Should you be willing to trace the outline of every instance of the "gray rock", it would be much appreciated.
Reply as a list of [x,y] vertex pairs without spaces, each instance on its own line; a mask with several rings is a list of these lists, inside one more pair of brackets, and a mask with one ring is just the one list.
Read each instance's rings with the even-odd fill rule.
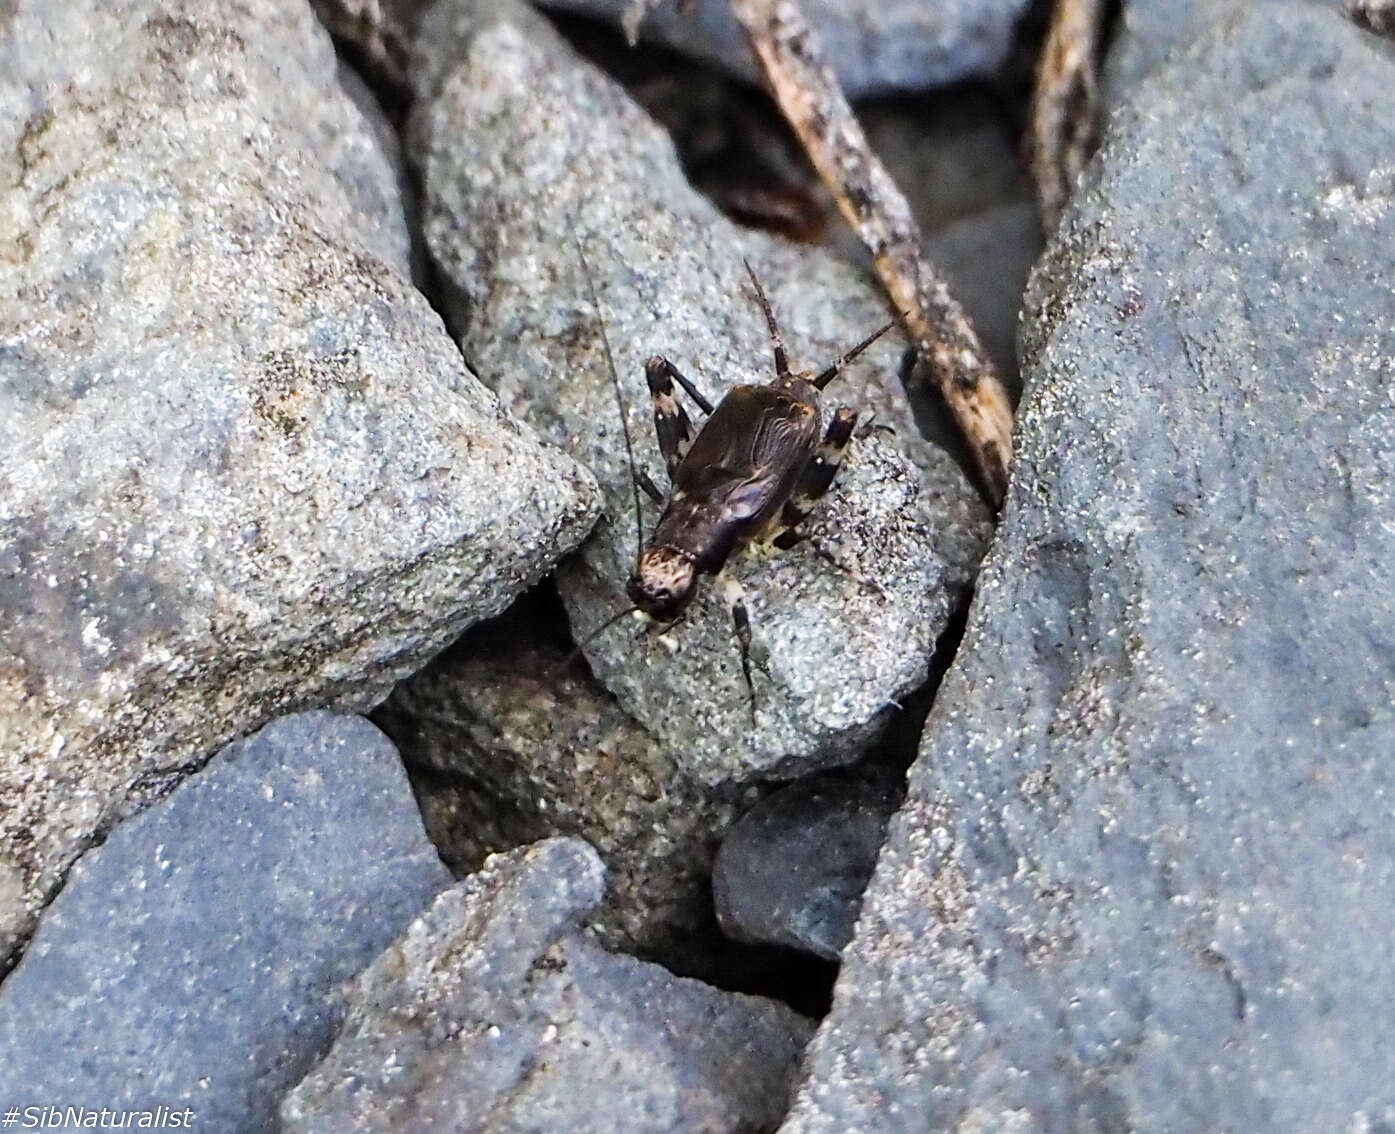
[[[1267,11],[1274,0],[1125,0],[1121,7],[1102,77],[1103,103],[1109,107],[1116,107],[1130,97],[1143,79],[1155,72],[1169,56],[1196,42],[1217,35],[1223,22],[1242,16],[1256,5]],[[1346,0],[1311,0],[1314,5],[1338,12],[1345,7]]]
[[1020,140],[1000,99],[985,85],[969,85],[912,97],[881,99],[858,104],[857,115],[872,149],[880,157],[911,204],[917,223],[927,235],[982,212],[1033,201],[1033,189],[1020,155]]
[[[368,133],[383,159],[373,165],[375,172],[381,170],[383,160],[392,174],[391,202],[384,212],[400,220],[400,232],[396,233],[393,264],[400,270],[404,270],[420,288],[428,279],[425,253],[412,238],[412,233],[419,231],[420,223],[418,203],[398,134],[378,98],[358,72],[340,58],[336,70],[337,80],[363,118]],[[376,183],[363,187],[350,186],[350,191],[366,197],[377,189]],[[361,140],[361,132],[355,130],[354,137]]]
[[232,738],[283,712],[306,705],[368,706],[471,623],[495,612],[587,531],[597,504],[590,476],[503,415],[495,398],[470,375],[427,302],[401,275],[401,216],[388,216],[393,175],[336,80],[327,36],[299,4],[160,0],[15,0],[0,34],[0,328],[0,778],[0,966],[75,856],[117,818]]
[[[715,398],[737,381],[767,381],[772,371],[767,334],[740,264],[746,255],[763,278],[796,358],[821,365],[886,319],[884,300],[850,268],[827,255],[733,227],[685,183],[668,139],[612,82],[583,62],[537,18],[503,5],[465,1],[433,10],[420,40],[446,67],[421,66],[423,81],[440,93],[421,104],[412,135],[424,178],[426,239],[444,276],[458,289],[463,348],[511,409],[594,470],[604,487],[609,520],[559,579],[578,639],[630,604],[622,589],[637,552],[634,503],[615,393],[568,219],[594,274],[640,466],[663,478],[642,365],[655,352],[665,352]],[[984,508],[949,455],[918,441],[896,374],[902,342],[890,334],[831,389],[832,399],[874,411],[899,437],[874,434],[856,445],[813,530],[842,567],[831,566],[808,545],[769,563],[734,559],[732,573],[747,593],[755,641],[758,725],[753,726],[729,612],[711,587],[664,643],[619,624],[589,641],[585,652],[594,672],[625,708],[703,783],[742,783],[851,759],[880,724],[890,703],[922,681],[955,592],[969,579],[986,533]]]
[[787,1131],[1007,1130],[1067,1131],[1376,1130],[1395,1121],[1395,1040],[1383,1025],[1395,1007],[1395,764],[1395,579],[1395,302],[1389,256],[1395,241],[1395,69],[1380,42],[1316,8],[1267,6],[1159,75],[1116,126],[1029,290],[1023,349],[1027,382],[1012,489],[959,656],[934,707],[905,807],[894,820]]
[[287,1132],[358,1132],[415,1129],[572,1132],[753,1130],[773,1128],[785,1108],[788,1083],[811,1025],[783,1005],[714,989],[630,958],[607,954],[577,929],[603,892],[603,866],[593,850],[577,840],[556,839],[489,860],[484,870],[443,895],[349,989],[349,1016],[329,1056],[288,1096],[281,1113]]
[[852,933],[864,890],[872,874],[888,820],[900,800],[894,785],[887,776],[826,774],[806,778],[778,791],[742,816],[726,835],[717,855],[711,883],[717,916],[723,931],[739,941],[786,946],[837,962]]
[[127,822],[74,866],[67,886],[49,908],[23,960],[0,988],[0,1096],[6,1106],[191,1107],[198,1131],[269,1130],[282,1096],[327,1048],[343,1006],[338,987],[386,947],[450,880],[422,830],[396,751],[362,718],[307,713],[282,719],[232,746],[161,802]]
[[927,236],[932,258],[942,270],[954,294],[967,311],[984,346],[1009,388],[1016,394],[1020,385],[1016,346],[1018,322],[1028,276],[1042,247],[1042,233],[1034,203],[1026,201],[988,210],[953,223]]
[[[1025,0],[944,0],[930,5],[919,0],[804,0],[803,8],[846,92],[854,97],[894,91],[927,89],[995,71],[1003,62],[1011,46],[1017,21],[1027,6]],[[679,0],[653,0],[639,30],[640,39],[663,43],[746,79],[756,81],[759,71],[744,34],[731,15],[726,0],[696,0],[680,5]],[[638,7],[636,0],[545,0],[546,6],[620,22],[627,12]]]
[[591,919],[612,947],[658,955],[689,970],[701,967],[693,952],[709,946],[713,928],[709,884],[717,839],[749,800],[744,792],[714,790],[694,782],[680,757],[643,730],[578,665],[566,666],[566,651],[513,611],[480,627],[420,673],[401,684],[375,717],[411,764],[434,775],[415,780],[432,838],[457,873],[477,869],[487,853],[524,845],[558,833],[583,837],[602,855],[610,881],[607,897]]

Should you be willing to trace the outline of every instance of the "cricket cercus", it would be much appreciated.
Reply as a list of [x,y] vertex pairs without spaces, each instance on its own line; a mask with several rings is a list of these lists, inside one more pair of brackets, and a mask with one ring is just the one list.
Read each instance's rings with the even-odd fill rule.
[[[744,676],[755,714],[755,693],[750,670],[751,622],[738,584],[722,573],[727,561],[738,550],[758,544],[772,551],[786,550],[804,538],[799,527],[832,484],[859,417],[854,409],[841,406],[823,428],[820,393],[847,365],[896,324],[888,322],[819,372],[793,372],[770,304],[749,262],[745,265],[768,328],[774,355],[775,377],[765,385],[737,384],[714,407],[668,359],[657,354],[648,361],[645,374],[653,402],[657,438],[671,484],[667,496],[636,468],[627,425],[624,432],[635,492],[639,545],[627,592],[634,606],[606,621],[593,635],[629,614],[668,625],[679,618],[697,595],[702,575],[717,576],[732,612]],[[625,424],[623,398],[593,282],[578,241],[577,245],[592,302],[601,320],[602,341]],[[663,511],[650,537],[643,539],[638,490],[642,488]],[[675,381],[707,418],[696,431],[675,393]]]

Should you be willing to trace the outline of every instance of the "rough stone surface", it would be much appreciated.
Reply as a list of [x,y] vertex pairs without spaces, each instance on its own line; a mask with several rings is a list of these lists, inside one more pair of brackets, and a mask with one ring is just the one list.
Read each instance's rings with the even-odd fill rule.
[[[420,38],[429,53],[449,63],[417,69],[428,91],[414,127],[415,159],[424,171],[426,239],[445,277],[460,290],[457,314],[465,352],[512,410],[595,471],[606,494],[609,520],[559,578],[579,639],[629,604],[622,587],[637,554],[633,497],[614,386],[568,220],[585,250],[614,352],[639,466],[663,479],[642,366],[651,353],[665,352],[715,399],[733,383],[768,380],[772,372],[768,340],[741,263],[744,254],[763,279],[797,360],[820,366],[887,318],[884,302],[870,284],[828,255],[736,229],[686,185],[667,137],[608,79],[580,60],[534,16],[467,0],[433,10]],[[729,611],[711,586],[669,636],[677,651],[622,624],[590,640],[585,651],[593,670],[626,709],[706,783],[741,782],[851,758],[880,723],[891,701],[921,682],[955,590],[968,580],[985,536],[984,508],[949,455],[917,440],[896,374],[902,341],[890,334],[830,389],[832,400],[872,410],[899,435],[876,433],[856,443],[813,531],[841,568],[806,546],[770,562],[734,559],[733,575],[746,590],[755,641],[757,722],[753,727]]]
[[872,874],[888,820],[900,800],[890,776],[827,774],[809,777],[776,792],[741,817],[725,836],[716,858],[712,887],[718,920],[724,932],[741,941],[787,946],[836,961],[852,935],[864,888]]
[[[804,0],[802,6],[845,90],[854,97],[900,90],[923,90],[997,70],[1009,51],[1018,19],[1027,6],[1025,0],[944,0],[930,5],[919,0]],[[743,33],[731,15],[726,0],[694,0],[680,5],[679,0],[660,0],[640,25],[640,39],[656,41],[718,66],[739,77],[755,81],[760,73]],[[591,15],[617,24],[635,0],[544,0],[548,7]]]
[[1267,6],[1160,74],[1121,117],[1029,291],[1023,346],[1027,382],[1014,483],[960,652],[933,711],[905,805],[892,826],[787,1131],[1013,1130],[1056,1131],[1377,1130],[1395,1123],[1395,1042],[1384,1022],[1395,1008],[1395,604],[1395,275],[1395,61],[1376,39],[1315,8]]
[[614,947],[679,959],[707,945],[711,926],[709,879],[718,837],[748,801],[745,792],[716,791],[694,782],[678,756],[643,730],[577,665],[565,666],[567,651],[513,611],[472,630],[461,643],[403,684],[374,716],[412,764],[434,774],[428,787],[418,778],[417,793],[427,798],[428,830],[454,870],[476,870],[486,854],[525,845],[555,833],[582,836],[601,854],[610,880],[607,897],[592,920]]
[[430,307],[402,276],[401,216],[391,217],[392,173],[337,82],[332,47],[307,10],[278,2],[14,0],[0,28],[0,437],[0,966],[75,856],[121,813],[232,738],[298,705],[366,706],[475,620],[494,613],[588,530],[596,501],[589,475],[502,415],[495,398],[471,377]]
[[[1201,39],[1217,34],[1219,26],[1226,21],[1243,15],[1254,5],[1266,11],[1275,0],[1126,0],[1122,5],[1108,52],[1103,77],[1104,102],[1106,106],[1117,106],[1130,97],[1143,79],[1157,70],[1170,55]],[[1346,7],[1346,0],[1310,0],[1314,5],[1338,14]]]
[[165,799],[123,825],[72,869],[68,885],[48,909],[24,959],[0,988],[0,1097],[6,1106],[70,1105],[122,1109],[189,1106],[199,1131],[269,1129],[281,1098],[328,1046],[343,1003],[337,988],[389,944],[451,879],[424,835],[398,756],[382,735],[363,719],[315,712],[282,719],[228,748]]
[[771,1129],[784,1111],[788,1081],[810,1029],[808,1021],[776,1002],[721,991],[599,948],[576,927],[601,898],[604,868],[593,850],[578,840],[556,839],[491,859],[482,871],[446,893],[351,986],[348,1018],[330,1053],[286,1100],[281,1115],[287,1132],[358,1132],[415,1129],[519,1131],[714,1131]]
[[[424,251],[411,235],[420,228],[418,201],[402,149],[401,139],[377,96],[357,71],[340,57],[335,72],[340,86],[361,114],[369,135],[392,175],[391,201],[386,213],[398,219],[399,231],[394,231],[393,266],[406,271],[421,288],[428,278]],[[381,162],[375,162],[373,168],[381,170]]]

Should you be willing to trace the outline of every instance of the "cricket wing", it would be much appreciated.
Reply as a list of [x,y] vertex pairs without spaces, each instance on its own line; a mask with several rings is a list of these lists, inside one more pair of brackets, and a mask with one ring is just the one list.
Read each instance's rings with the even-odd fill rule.
[[748,521],[763,521],[780,508],[794,488],[817,442],[818,416],[816,408],[781,395],[767,387],[740,386],[730,391],[707,421],[675,473],[674,489],[690,499],[704,501],[711,513],[743,525]]

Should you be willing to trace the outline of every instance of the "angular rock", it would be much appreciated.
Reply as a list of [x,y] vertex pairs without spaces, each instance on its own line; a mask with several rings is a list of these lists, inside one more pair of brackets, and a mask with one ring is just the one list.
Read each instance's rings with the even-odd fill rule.
[[7,1106],[191,1107],[199,1131],[270,1129],[281,1098],[328,1046],[343,1006],[338,988],[389,944],[451,879],[424,834],[396,751],[363,719],[316,712],[284,718],[230,747],[163,800],[120,826],[74,867],[64,891],[52,902],[22,961],[0,988],[0,1097]]
[[472,622],[495,612],[588,530],[596,503],[590,476],[502,415],[496,399],[471,377],[431,308],[399,272],[403,251],[390,170],[337,81],[329,39],[299,4],[160,0],[15,1],[0,26],[0,320],[0,908],[0,966],[75,856],[117,818],[232,738],[298,705],[368,706]]
[[726,835],[716,857],[712,888],[718,921],[725,933],[740,941],[786,946],[836,962],[852,934],[864,890],[871,876],[888,822],[900,799],[890,776],[825,774],[806,778],[779,790],[742,816]]
[[530,844],[554,833],[582,836],[602,855],[610,881],[606,899],[591,918],[613,947],[686,960],[685,969],[697,968],[689,954],[710,944],[712,921],[709,883],[717,838],[749,800],[744,792],[714,790],[695,783],[681,759],[638,726],[579,666],[566,666],[566,651],[514,610],[478,627],[419,674],[402,683],[374,716],[414,766],[434,772],[428,786],[417,780],[417,793],[427,799],[428,830],[455,871],[476,870],[488,852]]
[[[506,4],[461,2],[438,5],[423,27],[417,75],[427,92],[413,127],[413,155],[424,173],[426,238],[443,276],[460,291],[456,315],[465,353],[496,386],[505,405],[593,469],[604,486],[609,519],[559,582],[578,640],[630,604],[623,587],[636,555],[635,503],[614,386],[577,252],[584,247],[617,366],[639,467],[663,478],[643,369],[647,357],[663,351],[716,400],[732,383],[769,380],[772,370],[768,338],[740,261],[746,256],[763,279],[795,357],[820,366],[887,319],[885,303],[869,283],[831,256],[733,227],[685,182],[667,137],[608,79],[583,62],[535,15]],[[627,710],[702,782],[717,784],[786,775],[853,757],[879,725],[892,701],[922,681],[956,589],[967,583],[987,532],[983,506],[949,455],[918,440],[897,377],[901,342],[890,334],[830,389],[830,402],[860,406],[899,434],[873,433],[856,444],[813,532],[841,566],[830,565],[808,545],[764,564],[735,556],[731,571],[746,591],[755,641],[757,723],[754,727],[729,611],[711,586],[669,637],[676,650],[620,624],[586,642],[591,669]]]
[[1379,41],[1316,8],[1270,5],[1228,25],[1223,35],[1154,77],[1146,104],[1124,110],[1029,291],[1023,346],[1027,382],[1014,483],[960,652],[932,713],[905,807],[894,820],[788,1130],[1291,1131],[1379,1129],[1395,1115],[1395,1040],[1382,1024],[1395,1004],[1395,710],[1395,308],[1388,250],[1395,245],[1395,68]]
[[[994,72],[1003,62],[1011,46],[1017,22],[1027,6],[1026,0],[944,0],[930,5],[917,0],[804,0],[802,6],[846,92],[853,97],[896,91],[926,89]],[[745,36],[730,14],[726,0],[656,0],[545,0],[546,6],[619,22],[642,6],[648,11],[639,27],[639,39],[662,43],[745,79],[756,81],[760,73]]]
[[348,1017],[330,1053],[288,1097],[280,1114],[287,1132],[360,1132],[410,1129],[594,1131],[760,1130],[773,1128],[785,1108],[788,1081],[811,1025],[780,1003],[724,992],[630,958],[606,953],[577,928],[602,895],[604,870],[596,854],[580,840],[556,839],[489,860],[483,871],[448,891],[351,985]]
[[[378,98],[359,73],[341,59],[336,68],[336,76],[340,86],[362,116],[368,133],[382,158],[373,165],[375,171],[380,170],[384,160],[392,176],[391,205],[386,211],[400,221],[400,232],[395,233],[396,243],[392,264],[420,285],[427,277],[424,252],[411,237],[420,227],[416,196],[398,134]],[[349,190],[367,198],[375,189],[375,185]]]
[[[1193,43],[1215,35],[1223,22],[1241,16],[1255,5],[1267,11],[1274,0],[1124,0],[1108,52],[1102,80],[1104,104],[1110,107],[1118,106],[1132,95],[1140,82],[1158,69],[1169,56]],[[1332,10],[1334,15],[1346,7],[1347,0],[1310,0],[1314,5]]]

